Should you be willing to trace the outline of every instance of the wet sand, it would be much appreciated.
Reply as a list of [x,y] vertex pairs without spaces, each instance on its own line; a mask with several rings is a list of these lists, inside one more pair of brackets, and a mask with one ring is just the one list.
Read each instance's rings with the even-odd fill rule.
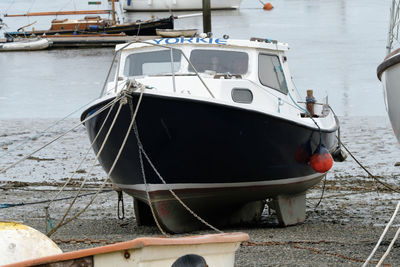
[[[284,228],[278,227],[274,216],[265,211],[261,222],[251,225],[234,226],[223,229],[225,232],[240,231],[248,233],[251,239],[249,243],[244,243],[236,254],[236,266],[360,266],[370,253],[383,230],[400,198],[398,194],[391,192],[375,182],[349,157],[345,163],[335,163],[332,170],[327,176],[325,184],[321,182],[307,193],[307,220],[300,225]],[[0,175],[0,204],[28,203],[50,199],[54,196],[59,185],[69,178],[82,160],[83,163],[70,186],[59,197],[73,196],[83,179],[87,176],[89,181],[84,193],[93,193],[105,177],[104,172],[96,162],[92,173],[87,173],[93,164],[93,152],[89,151],[87,159],[82,159],[90,146],[84,127],[80,126],[60,140]],[[128,195],[124,195],[125,218],[120,221],[117,217],[117,193],[107,192],[99,195],[89,209],[77,219],[58,230],[52,237],[64,251],[68,251],[145,236],[161,236],[156,227],[138,227],[135,223],[132,200]],[[389,121],[386,117],[352,117],[341,118],[342,140],[360,161],[375,175],[398,190],[397,178],[400,174],[400,167],[395,166],[396,161],[400,161],[400,148],[393,136]],[[19,120],[0,120],[0,126],[3,130],[0,135],[0,168],[11,164],[28,153],[40,147],[79,122],[77,119],[68,119],[46,132],[43,137],[37,138],[36,135],[56,120],[49,119],[23,119]],[[28,204],[20,206],[0,209],[0,219],[18,221],[45,232],[45,204]],[[63,215],[71,200],[56,201],[50,208],[50,216],[57,221]],[[385,238],[374,259],[378,260],[386,249],[400,223],[397,219]],[[396,242],[385,263],[395,266],[400,265],[399,242]],[[89,202],[91,196],[79,198],[73,213],[82,208]],[[206,230],[189,233],[194,234],[213,233]],[[320,205],[315,209],[323,191],[324,195]],[[18,147],[28,136],[30,141]]]

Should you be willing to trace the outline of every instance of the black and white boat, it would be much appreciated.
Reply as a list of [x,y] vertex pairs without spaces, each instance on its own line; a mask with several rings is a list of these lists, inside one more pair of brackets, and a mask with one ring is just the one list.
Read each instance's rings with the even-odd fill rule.
[[[82,114],[91,141],[101,164],[116,185],[134,198],[136,216],[139,223],[147,223],[150,214],[149,202],[159,224],[169,232],[184,232],[199,228],[204,224],[192,215],[191,211],[213,225],[223,225],[252,221],[260,217],[267,199],[271,201],[282,225],[293,225],[305,220],[305,198],[307,189],[319,182],[332,165],[331,153],[338,148],[336,133],[339,123],[327,103],[314,105],[315,116],[306,111],[306,103],[296,99],[294,86],[292,82],[285,53],[288,49],[288,44],[262,39],[242,40],[184,37],[151,40],[146,42],[119,45],[115,48],[122,51],[114,82],[109,83],[105,94]],[[114,105],[110,113],[100,110],[120,97],[127,104]],[[133,117],[135,121],[124,146],[124,139]]]

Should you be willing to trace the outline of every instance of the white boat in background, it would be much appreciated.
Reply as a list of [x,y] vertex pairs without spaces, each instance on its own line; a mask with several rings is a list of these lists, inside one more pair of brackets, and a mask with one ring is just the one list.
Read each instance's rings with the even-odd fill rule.
[[197,34],[198,30],[196,29],[184,29],[180,30],[170,29],[156,29],[156,34],[164,38],[183,37],[193,37]]
[[377,67],[377,74],[383,85],[385,102],[390,121],[394,132],[400,144],[400,106],[398,101],[400,98],[400,57],[399,40],[398,36],[399,32],[399,28],[398,24],[400,23],[399,13],[400,9],[400,0],[393,0],[390,15],[390,24],[387,48],[387,55],[381,64]]
[[[123,7],[126,11],[153,11],[186,10],[202,10],[202,0],[125,0]],[[242,0],[210,0],[211,9],[238,9]]]
[[51,41],[47,40],[49,39],[45,39],[39,38],[41,39],[31,39],[15,40],[12,42],[0,43],[0,52],[3,51],[29,51],[42,50],[46,49],[51,45]]

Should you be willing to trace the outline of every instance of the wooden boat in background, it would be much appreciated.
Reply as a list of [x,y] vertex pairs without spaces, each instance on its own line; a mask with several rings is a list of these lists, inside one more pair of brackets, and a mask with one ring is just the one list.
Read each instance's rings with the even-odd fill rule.
[[49,16],[91,14],[89,15],[107,14],[111,14],[112,19],[108,19],[97,16],[87,16],[82,19],[56,19],[52,20],[50,29],[46,30],[35,30],[33,27],[31,31],[25,31],[23,26],[17,32],[6,32],[4,35],[14,37],[25,37],[33,35],[66,35],[97,34],[118,34],[122,33],[128,35],[156,35],[156,29],[173,29],[174,25],[174,17],[172,16],[165,18],[153,18],[149,20],[140,20],[128,23],[119,24],[116,17],[115,4],[116,0],[112,0],[112,10],[86,10],[47,12],[37,12],[22,14],[16,14],[12,15],[6,14],[5,17],[38,16]]
[[[2,225],[0,222],[0,240],[3,241],[0,245],[0,255],[8,257],[0,259],[0,265],[9,267],[34,266],[95,266],[120,266],[118,267],[128,266],[132,267],[137,266],[144,267],[171,266],[179,257],[190,255],[195,255],[199,258],[203,259],[209,266],[234,266],[235,254],[241,243],[249,239],[248,234],[239,232],[235,233],[213,234],[173,238],[147,237],[143,237],[128,241],[109,245],[63,253],[48,237],[34,229],[24,225],[16,223],[3,223],[7,228],[7,232],[2,230]],[[24,233],[20,233],[21,229],[27,229]]]
[[58,19],[53,20],[50,30],[34,30],[28,31],[6,32],[6,35],[14,37],[22,37],[34,35],[38,36],[45,35],[75,35],[98,34],[118,34],[123,33],[127,35],[156,35],[156,29],[172,29],[174,24],[174,17],[172,16],[166,18],[156,18],[144,21],[138,21],[130,23],[120,24],[114,24],[109,20],[98,17],[86,17],[83,19],[71,20],[73,19],[56,20]]

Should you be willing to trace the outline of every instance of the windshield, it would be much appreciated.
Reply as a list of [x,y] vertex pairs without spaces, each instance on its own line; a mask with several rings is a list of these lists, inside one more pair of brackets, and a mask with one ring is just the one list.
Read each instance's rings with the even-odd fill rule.
[[[213,71],[217,73],[244,74],[246,74],[248,70],[248,54],[244,52],[231,51],[221,50],[197,49],[191,52],[190,59],[194,67],[198,72]],[[194,69],[189,65],[189,71],[194,72]]]
[[[127,57],[125,62],[124,73],[125,76],[137,76],[150,75],[171,73],[171,54],[170,50],[159,50],[161,51],[156,51],[137,53],[132,54]],[[179,51],[173,50],[172,54],[173,62],[173,68],[174,72],[178,71],[180,67],[181,58],[181,54]]]

